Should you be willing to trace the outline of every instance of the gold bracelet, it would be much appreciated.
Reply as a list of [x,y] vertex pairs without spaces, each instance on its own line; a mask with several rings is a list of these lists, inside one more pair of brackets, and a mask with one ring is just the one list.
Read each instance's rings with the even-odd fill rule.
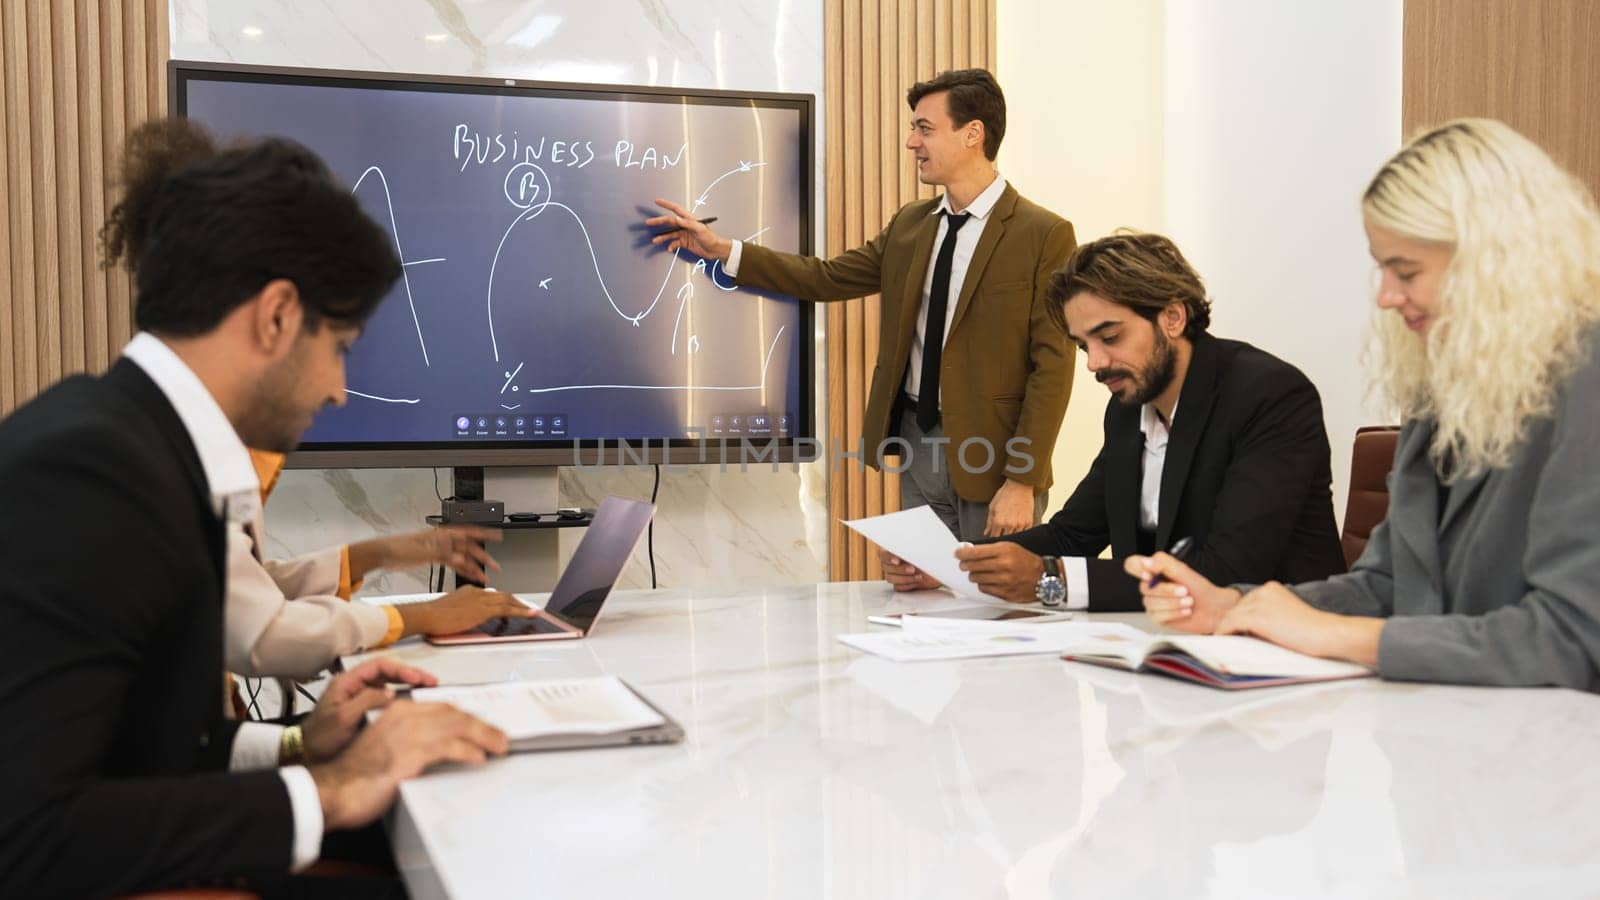
[[281,735],[280,742],[279,765],[296,765],[305,762],[305,750],[302,727],[298,725],[285,727]]

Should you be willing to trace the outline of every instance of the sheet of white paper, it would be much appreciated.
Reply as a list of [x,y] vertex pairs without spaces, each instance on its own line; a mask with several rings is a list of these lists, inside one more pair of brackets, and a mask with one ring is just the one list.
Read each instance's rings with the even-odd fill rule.
[[416,702],[447,702],[499,728],[514,740],[556,734],[606,734],[660,725],[664,720],[614,676],[587,678],[510,682],[473,686],[442,687],[414,690],[411,696]]
[[1058,653],[1066,646],[1113,634],[1143,633],[1121,623],[1062,622],[1039,625],[1021,626],[1002,632],[926,627],[903,628],[899,631],[890,631],[837,635],[839,641],[856,649],[900,662],[1053,653]]
[[856,520],[845,520],[845,524],[884,550],[914,565],[959,595],[974,597],[984,596],[967,574],[961,570],[954,554],[960,542],[928,506],[918,506],[898,512]]

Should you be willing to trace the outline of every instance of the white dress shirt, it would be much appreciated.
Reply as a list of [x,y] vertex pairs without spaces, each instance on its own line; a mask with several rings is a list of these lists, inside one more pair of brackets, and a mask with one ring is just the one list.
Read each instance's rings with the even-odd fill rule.
[[[968,268],[989,216],[1005,189],[1007,183],[998,175],[963,211],[973,217],[956,234],[949,285],[951,293],[946,304],[943,340],[947,342],[957,307],[957,298],[965,282]],[[949,229],[947,214],[954,213],[946,193],[931,215],[939,216],[938,230],[933,245],[933,254],[921,290],[921,302],[911,346],[904,387],[909,398],[914,401],[920,397],[920,380],[935,259]]]
[[[1006,188],[1006,181],[996,173],[995,179],[963,210],[975,220],[967,223],[957,232],[950,279],[951,295],[946,306],[944,336],[947,342],[957,305],[957,298],[966,278],[967,270],[990,214]],[[947,193],[930,215],[941,216],[933,246],[933,251],[921,291],[921,304],[912,343],[905,381],[905,391],[913,401],[919,397],[921,368],[934,266],[933,262],[948,230],[948,221],[941,213],[954,213]],[[736,278],[742,254],[742,241],[733,240],[729,259],[723,268],[728,277]]]
[[[1152,403],[1141,406],[1141,428],[1144,438],[1140,497],[1139,526],[1146,531],[1158,531],[1161,483],[1170,432],[1170,423],[1164,421]],[[1087,609],[1089,604],[1089,591],[1086,559],[1082,557],[1063,557],[1063,566],[1068,594],[1067,608],[1077,610]],[[1174,421],[1177,407],[1175,403],[1172,416]]]
[[[1161,483],[1170,432],[1170,427],[1152,404],[1146,403],[1141,408],[1141,428],[1144,438],[1139,524],[1142,529],[1152,532],[1158,530]],[[1176,404],[1173,413],[1175,419]]]
[[[256,519],[260,505],[260,484],[247,451],[227,417],[199,378],[168,346],[149,333],[136,334],[121,354],[139,366],[162,392],[178,414],[195,448],[207,481],[214,509],[230,531]],[[290,798],[294,825],[291,868],[296,871],[309,865],[319,857],[324,822],[315,782],[303,766],[278,768]],[[282,727],[263,723],[248,722],[240,724],[230,752],[231,771],[277,767]]]

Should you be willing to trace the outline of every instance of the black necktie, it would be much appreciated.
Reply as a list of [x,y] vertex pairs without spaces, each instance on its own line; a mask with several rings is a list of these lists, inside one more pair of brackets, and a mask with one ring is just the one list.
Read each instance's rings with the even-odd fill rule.
[[939,423],[940,371],[954,254],[958,232],[969,218],[969,214],[945,214],[948,227],[936,257],[929,296],[917,405],[917,424],[925,434]]

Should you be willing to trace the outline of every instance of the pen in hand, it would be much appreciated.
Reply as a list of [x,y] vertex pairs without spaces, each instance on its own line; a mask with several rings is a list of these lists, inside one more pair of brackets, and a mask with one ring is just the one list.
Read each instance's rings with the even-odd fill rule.
[[[1188,552],[1191,548],[1193,542],[1191,537],[1184,537],[1175,542],[1168,552],[1171,556],[1180,561],[1185,561]],[[1146,581],[1146,588],[1153,588],[1166,580],[1164,574],[1156,573]]]
[[[704,225],[708,225],[717,221],[719,217],[715,216],[711,216],[703,219],[696,219],[697,222]],[[663,236],[683,230],[681,227],[674,227],[662,232],[657,233],[656,237]]]

